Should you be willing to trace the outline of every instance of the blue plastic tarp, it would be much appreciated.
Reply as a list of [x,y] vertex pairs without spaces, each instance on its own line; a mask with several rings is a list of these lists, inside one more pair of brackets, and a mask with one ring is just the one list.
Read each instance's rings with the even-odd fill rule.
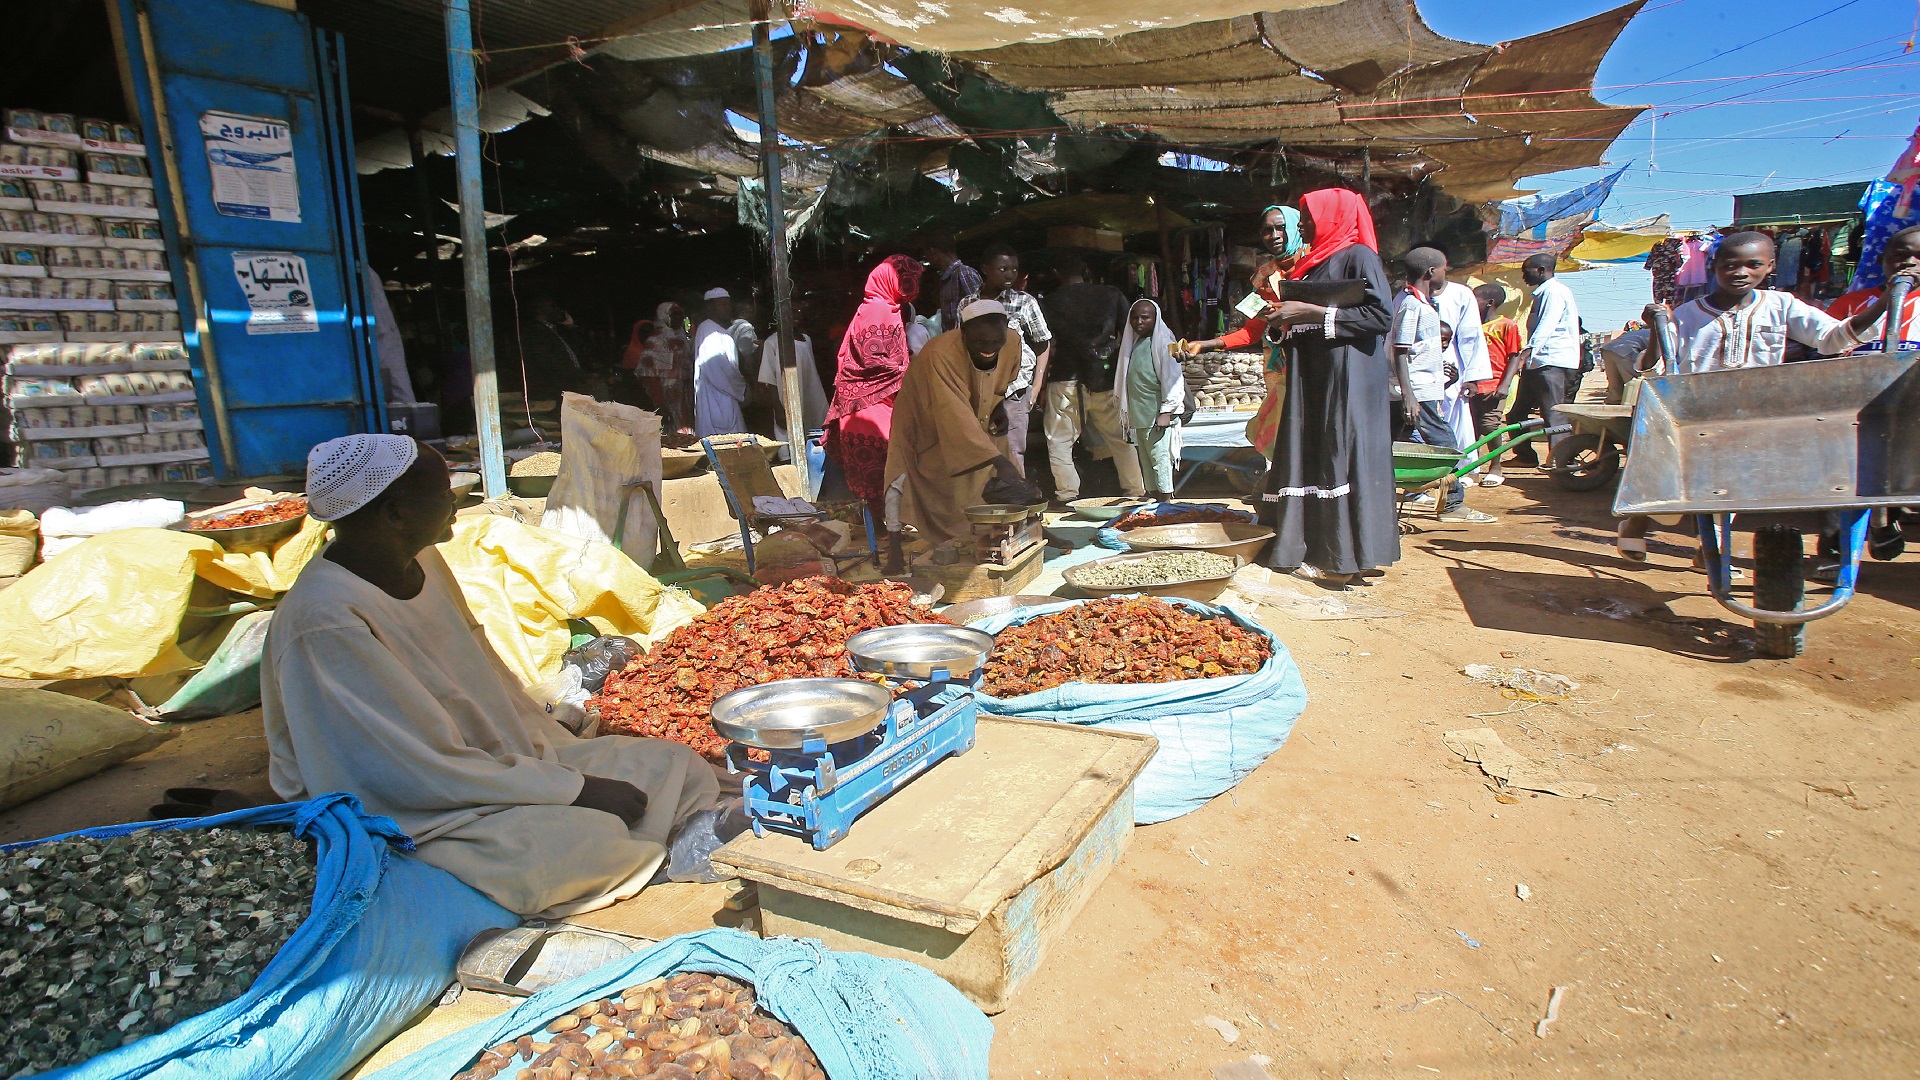
[[[1258,671],[1245,675],[1155,683],[1103,684],[1076,682],[1007,700],[980,695],[981,710],[1001,716],[1066,723],[1154,736],[1160,746],[1135,783],[1135,822],[1147,825],[1186,815],[1240,782],[1283,745],[1308,702],[1303,680],[1287,649],[1271,633],[1233,609],[1174,598],[1166,601],[1204,617],[1224,617],[1269,639],[1274,654]],[[1022,608],[970,624],[992,634],[1087,601]]]
[[70,1067],[43,1074],[50,1080],[332,1080],[395,1034],[452,982],[460,949],[484,928],[517,926],[519,918],[445,872],[401,854],[413,845],[390,818],[366,814],[352,795],[334,793],[305,802],[259,807],[216,816],[103,827],[5,847],[9,851],[71,836],[114,837],[148,829],[284,826],[316,846],[317,878],[311,913],[240,998],[131,1044]]

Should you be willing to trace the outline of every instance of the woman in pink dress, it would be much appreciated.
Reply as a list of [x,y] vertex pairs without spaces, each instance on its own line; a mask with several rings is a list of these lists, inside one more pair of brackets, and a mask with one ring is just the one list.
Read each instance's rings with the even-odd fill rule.
[[834,396],[826,418],[825,450],[839,465],[852,492],[867,503],[876,521],[885,519],[885,472],[895,399],[911,358],[901,308],[917,295],[924,267],[912,258],[894,254],[872,270],[865,287],[864,298],[844,336],[838,354]]

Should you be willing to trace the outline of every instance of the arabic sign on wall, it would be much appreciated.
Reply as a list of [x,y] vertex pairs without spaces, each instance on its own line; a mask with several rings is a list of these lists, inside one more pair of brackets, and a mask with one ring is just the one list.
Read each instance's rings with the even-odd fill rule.
[[232,253],[235,276],[248,301],[249,309],[246,331],[249,335],[318,332],[319,326],[305,258],[289,252],[236,251]]
[[202,114],[201,121],[216,208],[222,215],[294,223],[302,221],[296,167],[289,125],[284,121],[214,111]]

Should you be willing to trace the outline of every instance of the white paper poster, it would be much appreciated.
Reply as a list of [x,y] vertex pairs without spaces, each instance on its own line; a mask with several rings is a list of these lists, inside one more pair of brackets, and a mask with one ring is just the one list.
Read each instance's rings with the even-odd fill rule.
[[250,308],[245,331],[251,335],[318,332],[319,325],[304,257],[288,252],[233,252],[234,274],[247,299]]
[[214,205],[219,213],[229,216],[296,223],[301,221],[297,174],[289,127],[285,121],[217,112],[203,113],[201,124],[211,176]]

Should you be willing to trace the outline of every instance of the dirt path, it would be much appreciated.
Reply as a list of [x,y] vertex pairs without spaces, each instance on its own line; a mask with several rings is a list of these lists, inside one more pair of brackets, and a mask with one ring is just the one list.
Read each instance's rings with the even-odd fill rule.
[[[1206,1077],[1212,1068],[1261,1053],[1272,1077],[1593,1076],[1899,1076],[1919,1074],[1920,869],[1912,820],[1920,804],[1920,554],[1865,568],[1862,596],[1841,615],[1813,626],[1801,660],[1752,660],[1750,629],[1724,618],[1686,562],[1687,540],[1656,544],[1651,568],[1632,572],[1611,555],[1605,496],[1573,496],[1526,476],[1471,499],[1502,519],[1493,526],[1424,525],[1397,566],[1364,593],[1404,617],[1362,621],[1267,620],[1298,659],[1314,699],[1285,748],[1236,790],[1184,819],[1138,830],[1130,852],[996,1025],[995,1077]],[[147,756],[0,816],[0,840],[138,817],[166,786],[193,784],[267,792],[257,713],[200,724]],[[1529,758],[1599,787],[1599,798],[1497,801],[1484,776],[1440,745],[1443,731],[1484,726]],[[1519,703],[1458,673],[1474,661],[1563,672],[1582,685],[1569,703]],[[1533,1034],[1554,985],[1567,990],[1547,1038]],[[1210,1015],[1239,1029],[1231,1046],[1202,1021]]]
[[[1920,556],[1865,568],[1863,595],[1841,615],[1811,628],[1806,656],[1792,662],[1751,659],[1751,629],[1722,617],[1676,536],[1637,573],[1611,555],[1606,495],[1570,496],[1538,478],[1471,497],[1502,520],[1490,526],[1423,525],[1398,565],[1364,594],[1407,615],[1368,621],[1267,620],[1300,662],[1313,700],[1286,747],[1230,795],[1183,819],[1138,830],[1129,854],[996,1025],[995,1077],[1205,1077],[1213,1067],[1263,1054],[1272,1077],[1531,1076],[1893,1076],[1919,1073],[1920,905],[1912,825],[1920,744]],[[1599,798],[1497,800],[1485,777],[1440,744],[1443,731],[1486,726],[1527,757],[1599,787]],[[1518,703],[1458,673],[1473,662],[1559,671],[1582,685],[1567,704]],[[1567,988],[1546,1038],[1533,1032],[1554,985]],[[1202,1021],[1210,1015],[1239,1029],[1231,1046]]]

